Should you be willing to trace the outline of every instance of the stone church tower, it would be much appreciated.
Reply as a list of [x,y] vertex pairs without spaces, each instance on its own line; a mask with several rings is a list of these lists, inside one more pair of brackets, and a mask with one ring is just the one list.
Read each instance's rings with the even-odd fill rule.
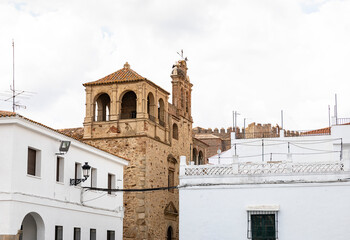
[[[192,139],[191,94],[192,85],[187,74],[187,64],[185,60],[180,60],[174,65],[171,73],[172,83],[172,103],[168,103],[170,93],[146,78],[133,71],[128,63],[121,69],[97,81],[85,83],[86,97],[86,115],[84,121],[84,141],[125,158],[130,161],[124,172],[124,189],[139,189],[172,186],[179,185],[179,157],[183,155],[190,159]],[[178,239],[178,190],[165,190],[149,192],[124,192],[124,239]],[[119,176],[115,176],[116,182]]]

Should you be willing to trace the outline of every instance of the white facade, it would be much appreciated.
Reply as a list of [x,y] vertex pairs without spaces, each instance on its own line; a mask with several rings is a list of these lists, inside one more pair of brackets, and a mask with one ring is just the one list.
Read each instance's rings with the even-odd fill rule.
[[[190,166],[182,159],[180,169],[180,240],[190,240],[200,239],[221,240],[235,239],[239,240],[252,239],[252,220],[253,216],[270,215],[274,216],[274,228],[276,239],[285,240],[344,240],[350,238],[349,226],[350,222],[350,125],[333,126],[331,135],[286,138],[233,140],[234,147],[220,155],[220,165],[218,155],[210,159],[212,165]],[[263,147],[260,145],[264,141]]]
[[[100,188],[108,188],[108,174],[112,174],[112,186],[123,188],[123,167],[129,163],[125,160],[68,137],[40,124],[17,115],[9,117],[0,117],[0,160],[1,164],[0,173],[0,237],[17,235],[22,225],[23,233],[23,240],[48,240],[55,239],[55,226],[61,227],[64,239],[73,239],[74,233],[74,228],[80,228],[80,239],[90,239],[90,229],[96,229],[96,239],[107,239],[107,231],[114,231],[115,239],[122,239],[123,219],[123,193],[110,194],[103,192],[85,190],[80,186],[92,186],[91,176],[79,186],[70,186],[70,178],[75,178],[75,169],[76,163],[83,165],[86,161],[94,169],[93,184]],[[35,150],[36,154],[35,174],[28,174],[28,149]],[[62,140],[71,141],[70,149],[66,154],[57,156],[60,144]],[[77,178],[84,178],[79,168]],[[61,157],[58,165],[57,157]],[[57,166],[61,169],[57,173]]]

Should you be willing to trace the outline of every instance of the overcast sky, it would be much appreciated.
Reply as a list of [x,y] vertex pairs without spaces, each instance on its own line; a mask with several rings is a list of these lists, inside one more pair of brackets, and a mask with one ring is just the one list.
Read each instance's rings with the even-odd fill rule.
[[[212,1],[200,0],[152,1],[145,0],[47,1],[38,0],[24,1],[11,1],[1,0],[0,8],[0,93],[8,91],[12,82],[12,51],[11,40],[15,39],[15,69],[16,89],[37,93],[28,99],[18,99],[28,108],[16,110],[20,114],[55,128],[82,127],[85,111],[85,93],[83,83],[99,79],[121,68],[127,60],[133,70],[171,92],[171,80],[170,76],[172,64],[180,58],[176,53],[182,49],[188,58],[188,73],[193,84],[192,103],[193,126],[226,128],[232,125],[232,110],[240,112],[237,123],[243,127],[243,118],[247,118],[247,124],[252,122],[280,124],[280,110],[284,109],[284,125],[286,129],[300,130],[313,129],[328,126],[328,105],[331,105],[333,116],[334,94],[338,94],[338,117],[350,117],[350,0],[262,0]],[[12,104],[0,100],[0,110],[12,110]],[[0,99],[7,98],[1,94]]]

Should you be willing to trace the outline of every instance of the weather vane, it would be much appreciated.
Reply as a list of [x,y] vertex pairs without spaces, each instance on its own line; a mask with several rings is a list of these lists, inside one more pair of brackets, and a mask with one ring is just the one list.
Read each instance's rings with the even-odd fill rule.
[[182,59],[183,60],[188,61],[188,58],[186,57],[184,57],[183,53],[183,49],[181,49],[181,55],[178,51],[177,53]]

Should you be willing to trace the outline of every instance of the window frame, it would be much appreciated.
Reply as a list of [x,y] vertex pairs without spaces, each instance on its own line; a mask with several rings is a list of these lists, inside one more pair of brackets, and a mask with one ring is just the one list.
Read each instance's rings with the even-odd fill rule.
[[274,215],[275,219],[275,240],[278,240],[278,210],[248,210],[247,213],[247,237],[248,239],[252,239],[252,223],[251,216],[254,215]]
[[[55,228],[55,240],[63,240],[63,226],[56,225]],[[60,236],[59,233],[59,229],[60,231]]]
[[[27,174],[28,176],[41,177],[41,151],[37,149],[32,147],[28,147],[27,154]],[[34,164],[34,172],[28,167],[33,164]],[[31,156],[35,155],[33,159],[32,160]],[[32,169],[33,167],[31,168]]]
[[[115,231],[113,230],[107,230],[107,240],[115,240]],[[110,235],[111,233],[112,235],[113,236]]]
[[95,187],[96,189],[97,185],[97,175],[98,173],[97,168],[91,168],[91,172],[90,177],[91,178],[90,181],[91,187]]
[[[78,162],[75,162],[74,175],[75,179],[81,179],[82,177],[82,164]],[[75,186],[79,186],[82,184],[80,183]]]
[[90,228],[90,238],[88,239],[92,240],[96,240],[97,238],[97,233],[96,229]]
[[73,240],[81,240],[81,228],[79,227],[74,227],[73,234]]
[[59,183],[64,183],[64,158],[59,156],[57,156],[56,161],[56,182]]
[[[107,188],[110,189],[115,189],[116,187],[116,175],[111,173],[108,173],[107,182]],[[109,190],[108,191],[107,193],[110,195],[114,195],[114,192],[113,192]]]

